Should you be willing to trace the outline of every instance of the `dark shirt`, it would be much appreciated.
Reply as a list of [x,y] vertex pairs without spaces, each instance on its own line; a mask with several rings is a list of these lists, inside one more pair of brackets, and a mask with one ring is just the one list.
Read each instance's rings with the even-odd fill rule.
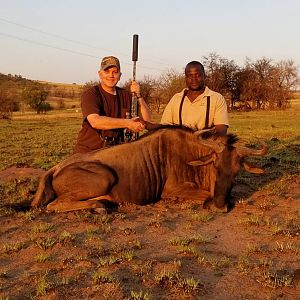
[[131,94],[124,89],[117,87],[117,95],[113,95],[104,91],[100,84],[87,90],[82,94],[81,101],[81,107],[84,120],[83,119],[82,127],[78,135],[77,142],[74,152],[79,153],[87,152],[102,148],[104,144],[103,141],[105,137],[119,139],[123,133],[123,129],[105,130],[98,130],[93,128],[87,120],[87,116],[91,114],[99,114],[97,115],[118,118],[126,118],[126,112],[130,112],[131,102]]

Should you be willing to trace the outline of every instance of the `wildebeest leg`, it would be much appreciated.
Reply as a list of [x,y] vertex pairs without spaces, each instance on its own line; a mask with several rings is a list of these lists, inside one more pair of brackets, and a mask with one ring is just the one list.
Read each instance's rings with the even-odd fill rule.
[[203,207],[203,208],[207,209],[213,212],[228,212],[228,206],[224,204],[224,202],[223,200],[223,204],[222,204],[218,206],[218,204],[215,200],[210,197],[204,202]]
[[53,188],[58,197],[52,202],[48,204],[47,209],[51,211],[57,211],[64,212],[85,209],[100,209],[105,207],[100,201],[107,200],[112,201],[111,192],[112,188],[117,182],[118,178],[114,170],[107,166],[95,161],[90,162],[79,162],[71,164],[62,169],[55,177],[52,182]]
[[213,201],[214,205],[212,208],[216,211],[221,212],[228,212],[233,205],[229,202],[228,198],[229,199],[232,188],[231,186],[227,193],[225,197],[223,195],[219,196],[215,196]]
[[178,197],[178,198],[191,200],[200,203],[198,202],[202,203],[206,201],[209,196],[210,198],[210,192],[202,189],[199,189],[199,187],[197,187],[196,183],[190,182],[184,182],[184,183],[178,186],[174,187],[170,189],[165,193],[164,192],[162,196],[163,198],[174,197]]
[[66,194],[59,197],[54,201],[47,205],[47,211],[65,212],[77,210],[89,209],[93,209],[97,212],[100,212],[101,210],[105,211],[105,207],[101,200],[107,200],[111,201],[112,199],[110,195],[105,195],[86,200],[81,201],[72,199],[72,195],[70,195]]

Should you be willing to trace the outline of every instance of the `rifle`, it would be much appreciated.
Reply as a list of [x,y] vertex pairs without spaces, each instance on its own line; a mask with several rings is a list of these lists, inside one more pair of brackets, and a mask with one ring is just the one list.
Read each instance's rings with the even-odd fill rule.
[[[132,52],[133,70],[133,81],[137,80],[136,79],[136,63],[138,60],[138,36],[139,35],[135,34],[133,36],[133,48]],[[132,119],[133,118],[138,116],[139,107],[136,93],[132,93],[131,113],[131,115]],[[133,133],[132,138],[132,140],[134,140],[138,139],[139,135],[139,133]]]

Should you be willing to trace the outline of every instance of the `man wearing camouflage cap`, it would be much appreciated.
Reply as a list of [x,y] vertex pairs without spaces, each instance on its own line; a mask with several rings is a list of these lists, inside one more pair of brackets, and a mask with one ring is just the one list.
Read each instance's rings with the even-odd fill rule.
[[113,56],[108,56],[103,58],[98,72],[100,81],[99,85],[90,88],[84,92],[81,98],[81,107],[84,120],[77,141],[75,148],[75,153],[83,153],[102,148],[108,145],[114,145],[123,141],[124,135],[124,129],[126,128],[134,132],[138,132],[145,129],[145,121],[151,121],[151,111],[142,97],[140,93],[140,88],[137,82],[133,81],[130,88],[132,93],[135,93],[139,102],[141,114],[141,118],[126,118],[126,113],[130,113],[131,105],[131,94],[124,89],[117,87],[119,81],[121,76],[119,59]]

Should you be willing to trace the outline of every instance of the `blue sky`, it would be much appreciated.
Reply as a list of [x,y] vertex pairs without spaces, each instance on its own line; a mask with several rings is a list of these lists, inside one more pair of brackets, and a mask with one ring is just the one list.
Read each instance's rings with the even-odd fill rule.
[[225,58],[234,60],[241,67],[247,57],[254,60],[264,57],[270,58],[276,61],[291,59],[300,67],[300,0],[258,0],[246,1],[229,0],[225,1],[217,0],[187,0],[183,1],[175,0],[146,1],[124,0],[107,1],[95,0],[43,0],[0,0],[1,7],[0,14],[0,72],[6,74],[19,74],[26,78],[56,82],[81,83],[96,79],[100,59],[107,55],[115,55],[120,58],[122,71],[122,80],[128,80],[132,75],[132,34],[139,34],[139,60],[137,64],[137,79],[141,79],[146,75],[156,77],[170,69],[181,72],[186,64],[192,60],[202,60],[203,56],[214,52]]

